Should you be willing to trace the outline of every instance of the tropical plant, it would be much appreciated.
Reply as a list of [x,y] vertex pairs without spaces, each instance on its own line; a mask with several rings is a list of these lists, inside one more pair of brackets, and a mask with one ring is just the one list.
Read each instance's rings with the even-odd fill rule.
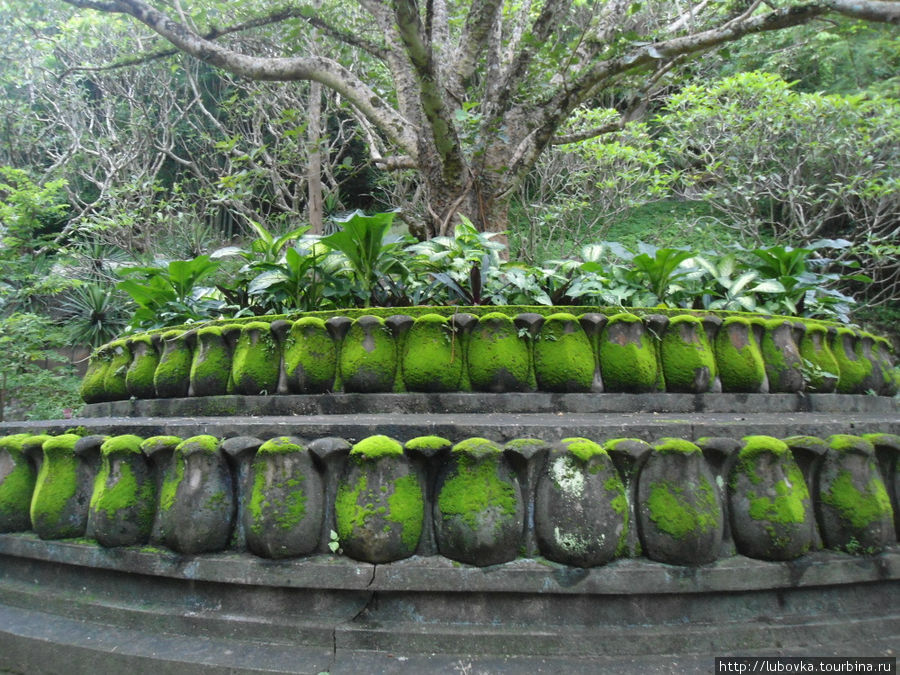
[[779,294],[786,290],[779,280],[773,279],[760,280],[760,272],[756,270],[749,270],[739,263],[736,254],[728,254],[711,261],[702,256],[694,257],[694,263],[708,274],[708,279],[699,298],[701,306],[706,309],[753,312],[757,310],[757,294],[762,293]]
[[378,294],[377,287],[386,283],[386,279],[392,275],[406,276],[408,272],[402,258],[402,244],[405,238],[390,235],[389,232],[396,214],[391,212],[366,215],[360,211],[356,211],[343,217],[332,219],[341,229],[321,239],[322,244],[342,254],[355,285],[353,290],[361,304],[367,307],[375,302]]
[[130,325],[134,329],[148,329],[194,322],[217,317],[225,304],[216,294],[214,288],[201,286],[201,282],[212,276],[220,266],[219,261],[211,260],[208,255],[202,255],[190,260],[179,260],[148,266],[123,268],[117,271],[121,276],[142,278],[128,278],[118,283],[117,287],[129,295],[138,307],[131,319]]
[[59,308],[66,331],[73,344],[86,345],[96,348],[115,338],[128,326],[127,303],[123,302],[124,298],[111,287],[86,282],[72,288],[60,302]]

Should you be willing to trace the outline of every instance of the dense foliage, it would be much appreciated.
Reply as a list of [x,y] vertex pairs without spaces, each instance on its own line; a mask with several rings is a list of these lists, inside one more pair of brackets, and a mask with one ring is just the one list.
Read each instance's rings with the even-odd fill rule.
[[[821,240],[806,248],[763,246],[724,254],[640,245],[633,251],[617,243],[605,242],[584,247],[577,258],[548,260],[537,266],[503,259],[504,248],[491,233],[481,233],[465,219],[452,237],[437,237],[425,242],[389,234],[393,212],[367,216],[358,212],[342,220],[339,231],[323,238],[295,232],[278,240],[257,224],[261,237],[250,245],[251,250],[278,241],[284,250],[270,251],[269,260],[252,258],[240,249],[227,248],[188,260],[118,270],[127,279],[118,284],[139,306],[130,323],[133,329],[151,329],[208,319],[355,307],[404,307],[414,305],[599,305],[709,309],[790,314],[847,321],[853,299],[835,288],[853,269],[833,257],[850,244],[844,240]],[[863,275],[849,274],[855,281],[866,281]],[[215,285],[212,280],[217,273],[224,277]]]

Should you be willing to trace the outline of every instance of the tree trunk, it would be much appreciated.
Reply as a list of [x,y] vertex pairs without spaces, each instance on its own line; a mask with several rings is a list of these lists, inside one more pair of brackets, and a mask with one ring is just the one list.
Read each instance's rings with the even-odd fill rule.
[[307,171],[308,197],[307,211],[312,234],[320,235],[324,233],[323,216],[323,201],[321,171],[322,160],[321,149],[322,84],[316,82],[310,82],[308,114],[308,167]]

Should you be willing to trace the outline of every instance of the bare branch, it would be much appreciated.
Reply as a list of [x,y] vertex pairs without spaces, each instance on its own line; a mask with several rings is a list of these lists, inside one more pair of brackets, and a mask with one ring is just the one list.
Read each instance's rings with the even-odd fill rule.
[[[337,91],[372,120],[391,141],[399,145],[409,154],[415,156],[417,148],[414,130],[406,120],[359,78],[337,62],[322,57],[268,58],[245,55],[207,40],[166,16],[141,0],[117,0],[115,12],[129,14],[161,35],[182,50],[198,59],[229,71],[252,79],[274,81],[313,80]],[[76,5],[84,0],[63,0]]]
[[610,133],[620,131],[624,128],[625,124],[624,118],[620,118],[619,120],[595,127],[576,133],[555,136],[551,141],[550,145],[562,145],[581,142],[593,138]]

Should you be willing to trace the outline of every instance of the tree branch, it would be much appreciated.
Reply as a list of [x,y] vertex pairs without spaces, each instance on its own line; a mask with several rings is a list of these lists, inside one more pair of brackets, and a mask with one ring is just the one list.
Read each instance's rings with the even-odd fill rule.
[[425,40],[424,30],[416,0],[396,0],[394,4],[397,25],[408,56],[416,73],[419,86],[422,109],[429,124],[435,148],[441,160],[441,169],[445,180],[452,184],[458,183],[464,172],[465,163],[453,120],[442,96],[443,92],[438,74],[434,62],[434,54]]
[[[200,60],[242,76],[257,80],[280,81],[311,80],[316,81],[338,92],[359,109],[391,140],[413,156],[417,154],[416,135],[410,124],[359,78],[335,61],[321,57],[268,58],[245,55],[217,44],[198,35],[141,0],[117,0],[111,4],[91,8],[118,13],[126,13],[152,29],[180,49]],[[62,0],[75,6],[88,6],[82,4],[91,0]]]

